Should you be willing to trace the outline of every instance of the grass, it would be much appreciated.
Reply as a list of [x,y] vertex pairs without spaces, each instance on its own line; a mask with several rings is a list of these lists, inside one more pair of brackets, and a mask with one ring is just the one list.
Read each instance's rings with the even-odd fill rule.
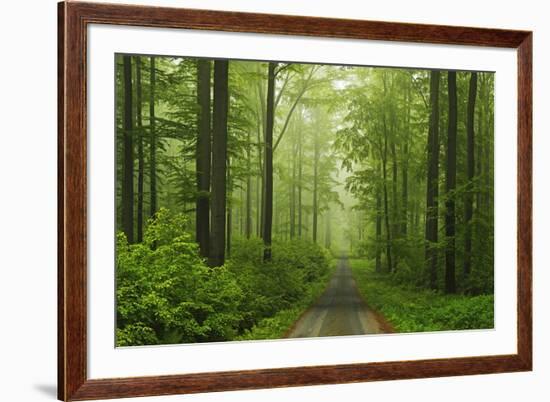
[[406,287],[392,283],[391,276],[374,272],[372,261],[361,259],[349,259],[350,265],[359,290],[371,308],[375,309],[385,317],[398,332],[416,332],[450,330],[483,329],[490,329],[494,327],[494,295],[471,296],[461,295],[447,295],[434,291],[412,287]]
[[238,337],[238,340],[246,340],[279,339],[284,338],[292,326],[300,317],[302,313],[314,303],[319,298],[326,288],[328,282],[335,270],[337,265],[337,260],[333,259],[330,263],[330,269],[325,275],[311,285],[307,290],[307,294],[300,303],[294,306],[290,309],[282,310],[277,313],[273,316],[262,320],[250,330]]

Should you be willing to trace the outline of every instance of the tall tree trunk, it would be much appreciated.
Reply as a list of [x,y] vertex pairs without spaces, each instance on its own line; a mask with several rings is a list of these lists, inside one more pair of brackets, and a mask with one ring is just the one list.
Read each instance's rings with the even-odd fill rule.
[[409,206],[408,195],[408,179],[409,157],[409,143],[411,135],[410,132],[410,120],[411,110],[410,106],[411,102],[410,91],[410,81],[407,85],[405,100],[406,105],[405,128],[405,140],[403,146],[402,180],[402,204],[401,208],[402,214],[402,220],[401,231],[403,236],[407,238],[408,230],[408,210]]
[[[375,268],[376,272],[382,272],[381,259],[381,250],[380,246],[382,242],[382,198],[380,192],[380,187],[378,183],[376,185],[376,257]],[[377,169],[380,173],[380,165],[379,163]]]
[[331,217],[330,210],[327,210],[325,216],[326,223],[325,230],[325,248],[330,250],[331,246]]
[[232,190],[233,186],[231,175],[231,160],[229,156],[227,159],[226,171],[227,175],[227,206],[226,219],[227,217],[226,228],[227,233],[226,236],[226,255],[228,259],[231,255],[232,230],[233,220],[232,210],[233,204],[233,198],[232,200],[233,192]]
[[290,239],[293,239],[295,237],[296,213],[296,158],[297,146],[295,138],[294,138],[292,146],[291,172],[290,195]]
[[214,96],[213,119],[212,162],[212,189],[211,212],[212,221],[211,224],[210,245],[209,266],[220,266],[224,264],[225,260],[226,201],[227,141],[228,91],[228,70],[229,66],[227,60],[216,60],[214,63]]
[[426,229],[425,233],[426,243],[426,262],[429,275],[429,284],[432,289],[437,289],[437,263],[438,255],[436,245],[438,238],[438,198],[439,192],[438,188],[439,166],[439,90],[440,72],[435,70],[430,72],[430,115],[428,139],[428,155],[426,213]]
[[[400,227],[399,222],[398,196],[397,191],[398,179],[397,177],[398,167],[395,140],[395,133],[393,128],[394,126],[392,123],[391,153],[392,155],[392,210],[391,214],[393,222],[392,227],[392,241],[399,238],[399,231]],[[397,261],[397,257],[394,253],[392,260],[393,264],[391,267],[391,272],[394,272],[396,269]]]
[[261,131],[258,142],[258,159],[261,176],[261,195],[260,226],[260,238],[261,236],[263,239],[265,218],[265,180],[265,154],[267,122],[267,110],[264,87],[261,83],[258,83],[258,90],[260,106]]
[[273,207],[273,220],[274,220],[272,228],[272,232],[276,234],[277,237],[279,237],[281,233],[280,226],[280,211],[276,208],[277,204],[277,198],[275,194],[274,198]]
[[124,114],[123,119],[124,141],[123,177],[122,184],[122,227],[129,243],[134,243],[134,161],[133,128],[133,105],[132,98],[133,94],[132,83],[132,67],[131,56],[123,56],[124,87]]
[[302,138],[301,126],[298,132],[298,184],[297,193],[298,201],[297,199],[298,207],[298,238],[302,238],[303,217],[302,208],[302,185],[303,167],[302,163],[303,159]]
[[150,83],[149,106],[150,137],[150,169],[149,173],[150,177],[150,216],[152,217],[157,211],[157,199],[156,154],[156,133],[155,110],[155,98],[156,76],[155,57],[150,57]]
[[391,272],[393,267],[392,258],[392,241],[390,224],[389,217],[389,205],[387,183],[387,142],[387,134],[384,137],[384,148],[382,162],[383,184],[383,191],[384,211],[385,221],[386,243],[387,272]]
[[465,239],[464,262],[463,271],[464,277],[468,277],[471,271],[472,243],[472,232],[471,223],[473,215],[473,181],[475,174],[475,142],[474,125],[475,105],[477,90],[477,73],[472,72],[470,77],[467,113],[467,185],[465,201]]
[[[476,175],[480,182],[484,172],[483,170],[482,157],[484,150],[483,138],[484,134],[485,118],[486,115],[485,110],[485,101],[486,103],[485,94],[486,78],[483,73],[480,76],[480,88],[479,95],[480,103],[478,119],[478,131],[477,140],[478,144],[477,151],[477,158],[475,158],[475,162],[477,166],[477,171]],[[481,191],[476,191],[476,215],[482,208],[482,202],[481,204],[482,195]]]
[[313,215],[312,222],[312,239],[315,244],[317,241],[318,217],[318,175],[320,154],[318,134],[317,135],[317,130],[314,130],[314,148],[313,171],[313,178],[312,211]]
[[[389,136],[387,124],[386,110],[383,110],[383,133],[384,139],[383,139],[382,162],[383,184],[384,206],[386,237],[386,246],[387,268],[387,272],[392,272],[393,268],[392,249],[392,232],[390,224],[389,198],[388,193],[387,172],[388,150],[388,136]],[[385,72],[383,74],[383,80],[384,100],[386,100],[387,92],[387,76]]]
[[308,212],[306,211],[304,211],[304,223],[305,237],[308,238],[309,238],[309,220],[310,216]]
[[455,226],[456,222],[455,213],[455,202],[456,174],[456,153],[457,131],[457,102],[456,71],[448,71],[448,103],[449,107],[448,122],[446,177],[446,201],[445,230],[446,236],[445,259],[445,289],[446,293],[456,293],[455,264]]
[[256,179],[256,211],[256,234],[258,238],[261,238],[261,207],[262,209],[261,200],[261,179],[259,174]]
[[211,166],[211,116],[210,107],[211,77],[211,62],[207,60],[197,60],[197,92],[198,114],[198,133],[196,145],[196,178],[197,188],[196,211],[196,240],[199,245],[199,250],[200,254],[203,258],[207,258],[209,254],[210,220],[210,188]]
[[239,204],[237,209],[239,225],[239,229],[238,232],[241,237],[246,237],[246,221],[245,223],[246,215],[246,181],[243,181],[239,190]]
[[246,206],[245,235],[247,239],[250,239],[252,230],[252,185],[251,162],[251,139],[250,130],[247,133],[247,146],[246,150],[247,164],[246,187]]
[[144,193],[144,158],[143,135],[142,106],[142,84],[141,61],[141,57],[135,57],[136,69],[136,118],[138,137],[138,169],[137,200],[137,243],[142,242],[143,238],[143,215]]
[[265,143],[264,154],[264,183],[265,191],[264,198],[264,218],[263,230],[264,252],[263,257],[264,261],[270,261],[272,256],[271,244],[272,240],[273,197],[273,139],[274,117],[274,105],[275,75],[276,63],[270,62],[268,66],[268,86],[267,93]]
[[258,171],[256,183],[256,233],[257,237],[261,238],[263,233],[262,230],[263,220],[263,216],[262,212],[263,208],[263,175],[262,146],[265,136],[265,130],[263,130],[263,125],[262,120],[260,116],[264,113],[261,109],[258,113],[257,138],[256,145],[257,143],[257,151]]

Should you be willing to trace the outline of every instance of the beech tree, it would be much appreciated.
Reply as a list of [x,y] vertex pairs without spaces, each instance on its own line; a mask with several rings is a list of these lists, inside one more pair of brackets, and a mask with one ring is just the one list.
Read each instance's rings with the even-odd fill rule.
[[213,60],[173,57],[119,55],[117,61],[117,227],[131,244],[144,244],[148,225],[156,221],[157,211],[166,209],[187,217],[184,230],[192,233],[201,257],[213,268],[224,265],[256,241],[261,247],[260,261],[277,263],[276,245],[286,241],[316,243],[336,256],[344,252],[352,258],[367,258],[376,272],[396,281],[448,293],[482,294],[491,291],[494,282],[492,269],[494,77],[492,73],[365,67],[307,65],[296,63]]
[[124,140],[123,145],[124,150],[122,188],[122,227],[129,243],[134,242],[134,170],[133,117],[133,98],[132,67],[132,60],[131,56],[124,56],[123,60],[124,66],[124,108],[123,131]]
[[229,65],[227,60],[216,60],[214,63],[214,94],[213,117],[212,162],[212,190],[211,213],[212,217],[210,239],[210,245],[209,266],[219,266],[224,264],[225,258],[226,222],[226,190],[227,168],[227,120],[229,96],[228,91],[228,73]]
[[445,250],[445,291],[448,293],[455,293],[456,289],[455,278],[455,202],[456,177],[457,115],[457,103],[456,72],[448,71],[448,103],[449,107],[448,120],[446,174],[446,200],[445,205],[446,209],[445,222],[446,245]]
[[426,187],[427,191],[426,202],[426,228],[425,232],[426,244],[426,262],[429,273],[429,281],[430,285],[433,289],[437,289],[437,265],[438,253],[435,245],[438,240],[438,207],[439,185],[439,154],[440,150],[439,135],[439,94],[440,72],[435,70],[430,73],[430,111],[428,140],[427,183]]
[[211,167],[211,115],[210,111],[211,73],[211,63],[207,60],[197,60],[197,93],[198,115],[198,134],[196,144],[196,156],[197,190],[196,212],[195,216],[196,222],[196,238],[199,245],[200,252],[203,257],[208,257],[209,253],[210,219],[210,189]]
[[469,83],[469,89],[467,115],[467,177],[468,181],[465,198],[465,226],[464,255],[464,266],[463,270],[466,277],[469,276],[471,270],[472,236],[472,230],[471,223],[473,215],[473,186],[472,186],[475,174],[475,141],[474,126],[475,106],[477,90],[477,73],[472,72]]

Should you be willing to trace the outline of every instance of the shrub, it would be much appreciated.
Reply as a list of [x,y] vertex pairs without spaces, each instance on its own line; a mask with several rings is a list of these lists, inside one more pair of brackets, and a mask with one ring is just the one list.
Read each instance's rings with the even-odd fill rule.
[[161,343],[199,342],[209,340],[223,340],[235,336],[238,324],[242,318],[238,310],[243,294],[235,278],[225,267],[213,268],[207,267],[199,256],[196,244],[185,230],[188,220],[182,215],[172,215],[162,209],[147,227],[143,244],[128,245],[124,234],[119,234],[117,240],[116,276],[117,282],[117,345],[122,346]]
[[[227,264],[228,269],[239,278],[239,283],[244,294],[243,303],[240,310],[243,315],[241,330],[245,331],[250,329],[264,319],[298,306],[302,307],[304,299],[309,302],[311,290],[320,281],[324,283],[329,269],[329,260],[327,252],[318,245],[306,241],[296,240],[292,242],[274,242],[272,262],[262,262],[263,244],[259,239],[239,239],[234,242],[232,247],[235,251]],[[274,334],[273,330],[266,333]]]
[[359,289],[370,306],[383,314],[398,332],[415,332],[449,330],[488,329],[494,327],[494,299],[493,295],[470,296],[466,295],[447,295],[434,291],[420,288],[409,285],[405,286],[395,282],[395,278],[390,275],[375,273],[369,261],[363,260],[350,260],[353,274]]
[[280,337],[312,300],[326,281],[329,270],[329,255],[319,246],[306,241],[278,242],[273,243],[273,259],[269,262],[262,262],[263,245],[260,239],[247,240],[236,239],[233,244],[231,257],[223,267],[209,268],[200,257],[193,237],[187,230],[188,218],[181,214],[173,214],[162,208],[146,227],[143,243],[129,245],[123,233],[117,235],[116,277],[117,283],[117,346],[224,341],[243,338],[251,334],[257,339]]

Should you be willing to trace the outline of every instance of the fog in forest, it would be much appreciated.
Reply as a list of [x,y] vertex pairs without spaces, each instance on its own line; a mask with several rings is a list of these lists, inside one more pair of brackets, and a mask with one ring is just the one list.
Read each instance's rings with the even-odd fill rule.
[[[494,73],[205,59],[174,57],[116,55],[117,215],[117,259],[118,297],[122,307],[118,310],[119,345],[238,339],[242,337],[277,337],[325,286],[338,259],[347,258],[359,286],[370,270],[386,284],[469,298],[486,296],[487,322],[492,322],[493,264],[493,177]],[[197,299],[213,291],[188,287],[192,276],[214,284],[238,306]],[[146,315],[157,309],[171,310],[169,323],[161,324]],[[241,302],[252,296],[260,304],[245,314]],[[293,309],[280,328],[261,331]],[[169,297],[156,287],[154,280],[175,288]],[[258,290],[266,280],[277,289]],[[204,305],[223,305],[228,313]],[[195,303],[194,307],[182,307],[181,300]],[[223,316],[213,325],[214,311]],[[417,328],[433,328],[432,323]],[[216,274],[220,279],[205,280]],[[172,284],[176,276],[181,284]]]

